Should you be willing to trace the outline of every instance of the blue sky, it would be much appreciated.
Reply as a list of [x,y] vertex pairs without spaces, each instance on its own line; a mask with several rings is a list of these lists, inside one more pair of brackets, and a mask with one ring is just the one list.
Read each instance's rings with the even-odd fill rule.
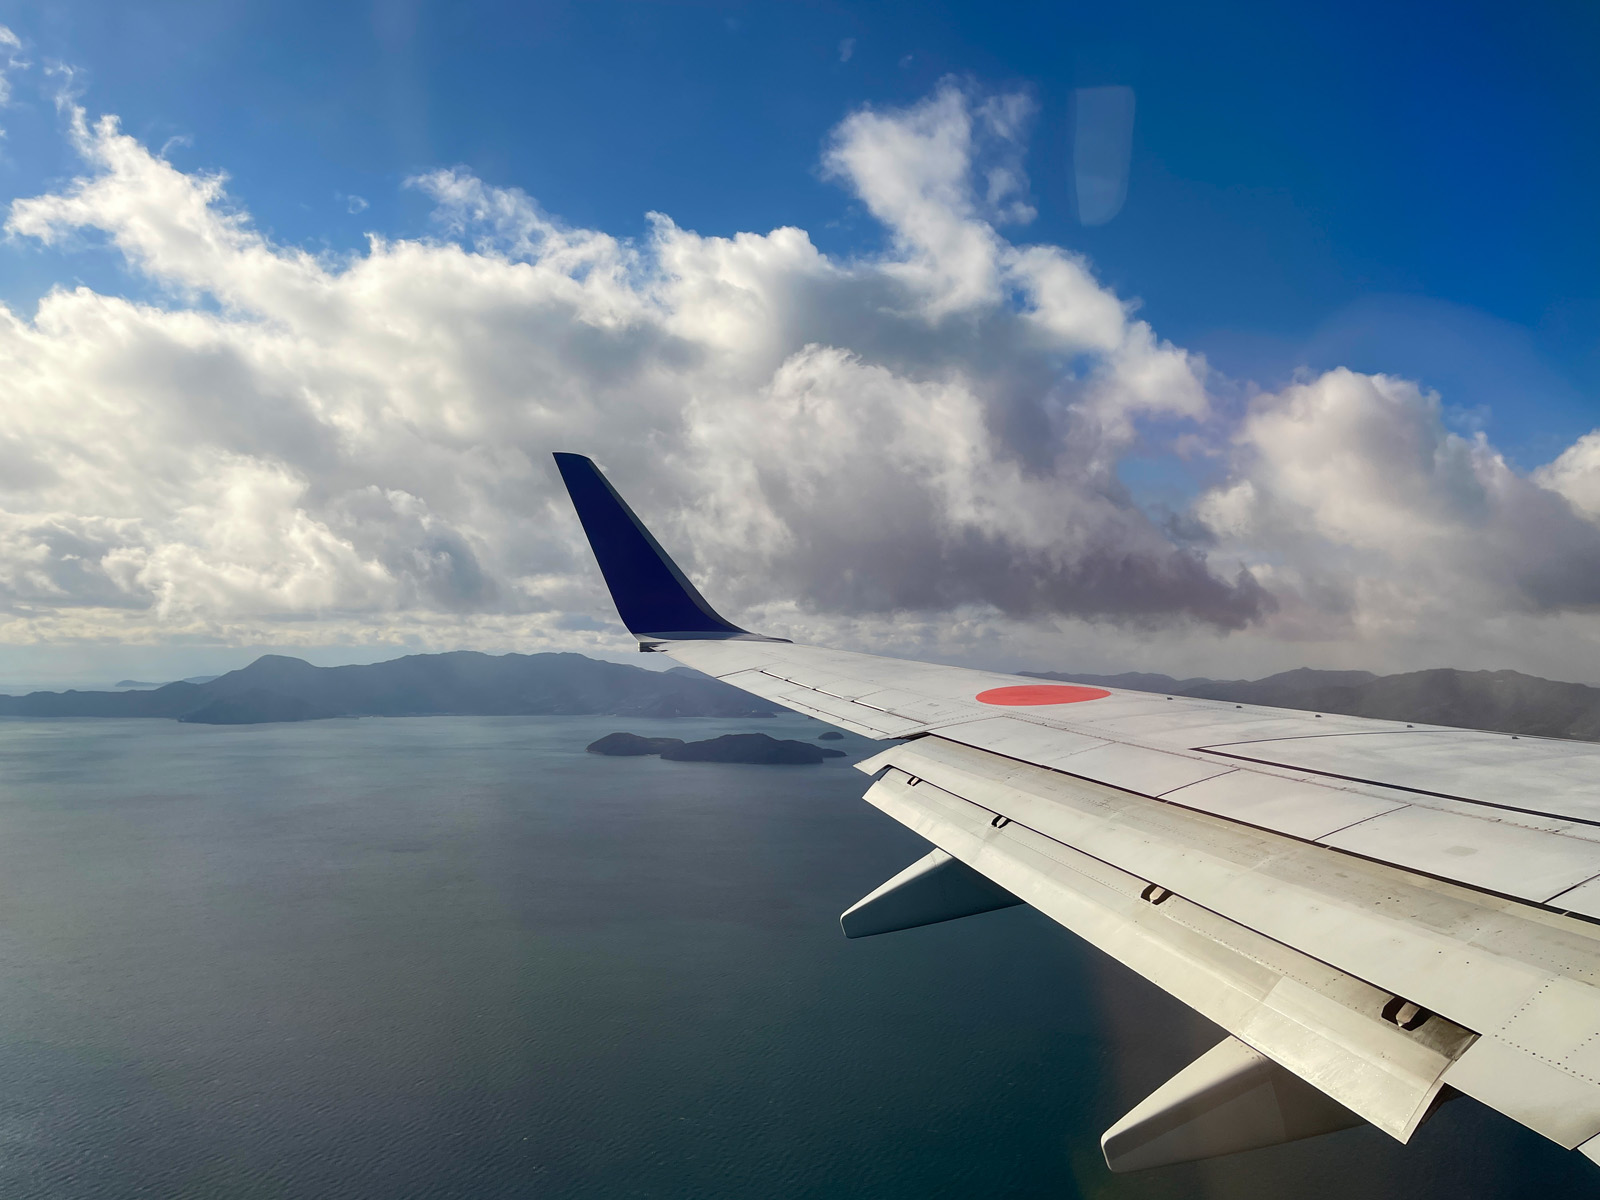
[[[0,202],[10,207],[0,298],[27,323],[51,289],[88,289],[18,329],[0,461],[24,464],[0,505],[0,673],[40,675],[55,646],[148,651],[178,675],[210,670],[229,648],[299,645],[369,659],[400,648],[621,647],[546,477],[548,448],[591,448],[634,477],[685,555],[736,605],[762,605],[709,513],[730,512],[810,566],[768,576],[796,598],[768,615],[790,631],[969,661],[1193,670],[1480,660],[1600,678],[1600,499],[1600,311],[1599,11],[1594,6],[893,4],[95,3],[61,0],[0,10],[21,44],[0,118]],[[891,526],[782,507],[803,494],[855,495],[863,468],[842,461],[797,479],[794,452],[759,437],[800,411],[796,445],[857,420],[861,436],[951,435],[861,506],[906,509],[890,554]],[[1074,165],[1088,89],[1113,88],[1134,113],[1124,201],[1109,221],[1084,223]],[[717,445],[751,469],[743,484],[705,473]],[[401,364],[383,340],[403,327],[420,355]],[[129,421],[166,439],[121,446]],[[1113,588],[1104,563],[1136,564]],[[191,459],[162,458],[193,436]],[[127,137],[92,126],[110,113]]]
[[[566,221],[616,232],[641,232],[650,209],[707,235],[798,224],[828,251],[859,251],[881,236],[816,169],[820,145],[842,114],[863,103],[908,104],[951,73],[1033,93],[1039,104],[1027,165],[1039,216],[1026,236],[1083,250],[1119,294],[1138,297],[1161,334],[1205,353],[1226,372],[1272,384],[1301,364],[1414,374],[1489,425],[1502,449],[1532,466],[1590,428],[1600,393],[1600,154],[1599,11],[1593,5],[1260,5],[543,3],[95,3],[55,0],[10,6],[10,20],[36,57],[74,64],[91,108],[120,114],[130,132],[170,153],[184,167],[227,170],[258,222],[279,238],[309,245],[354,245],[366,231],[422,232],[428,205],[399,185],[418,170],[459,163],[493,184],[520,187]],[[1129,200],[1115,221],[1089,230],[1073,221],[1068,114],[1074,87],[1128,85],[1138,97]],[[49,123],[13,118],[7,174],[21,195],[72,168]],[[340,197],[354,194],[372,207],[350,215]]]

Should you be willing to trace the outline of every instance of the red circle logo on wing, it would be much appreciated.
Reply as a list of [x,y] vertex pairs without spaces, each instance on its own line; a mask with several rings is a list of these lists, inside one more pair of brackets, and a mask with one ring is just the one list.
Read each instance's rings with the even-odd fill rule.
[[978,694],[976,700],[985,704],[1005,706],[1037,706],[1075,703],[1099,699],[1111,695],[1107,690],[1085,686],[1040,684],[1003,687],[987,690]]

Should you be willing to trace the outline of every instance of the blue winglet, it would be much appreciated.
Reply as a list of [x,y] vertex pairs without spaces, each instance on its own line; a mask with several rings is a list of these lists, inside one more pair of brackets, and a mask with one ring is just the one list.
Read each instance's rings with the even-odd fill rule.
[[626,628],[641,640],[771,639],[750,633],[728,622],[714,611],[589,458],[577,454],[555,453],[554,457],[603,576]]

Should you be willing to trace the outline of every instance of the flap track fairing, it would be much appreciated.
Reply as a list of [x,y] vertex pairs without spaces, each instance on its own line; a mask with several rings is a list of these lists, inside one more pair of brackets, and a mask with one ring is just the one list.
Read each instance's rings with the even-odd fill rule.
[[857,938],[938,923],[1021,904],[1021,900],[969,866],[937,848],[871,892],[840,916],[840,925],[846,937]]
[[1107,1164],[1113,1172],[1128,1172],[1193,1161],[1284,1143],[1362,1125],[1362,1118],[1289,1070],[1230,1036],[1169,1080],[1102,1135],[1101,1145]]

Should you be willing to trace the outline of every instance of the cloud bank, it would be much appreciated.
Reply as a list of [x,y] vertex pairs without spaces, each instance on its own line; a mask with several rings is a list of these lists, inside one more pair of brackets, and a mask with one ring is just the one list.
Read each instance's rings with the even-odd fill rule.
[[[320,257],[264,238],[216,176],[182,172],[104,118],[65,110],[85,173],[61,191],[13,202],[5,226],[16,248],[110,243],[156,300],[58,287],[30,317],[0,310],[0,640],[404,641],[513,648],[607,643],[616,627],[547,456],[557,448],[592,453],[731,617],[774,632],[977,655],[1069,637],[1105,648],[1303,644],[1365,646],[1484,621],[1588,620],[1600,597],[1600,434],[1530,477],[1513,471],[1487,443],[1447,432],[1438,398],[1403,380],[1335,371],[1256,398],[1242,417],[1211,399],[1216,382],[1202,359],[1164,341],[1072,251],[1019,238],[1033,214],[1022,164],[1029,103],[948,83],[917,106],[850,114],[827,141],[822,167],[882,225],[884,250],[848,260],[823,255],[799,228],[704,238],[658,213],[638,243],[561,223],[517,190],[495,188],[459,169],[412,180],[436,204],[436,237],[371,241],[364,254]],[[1125,458],[1174,451],[1210,455],[1217,480],[1185,513],[1151,515],[1118,479]]]

